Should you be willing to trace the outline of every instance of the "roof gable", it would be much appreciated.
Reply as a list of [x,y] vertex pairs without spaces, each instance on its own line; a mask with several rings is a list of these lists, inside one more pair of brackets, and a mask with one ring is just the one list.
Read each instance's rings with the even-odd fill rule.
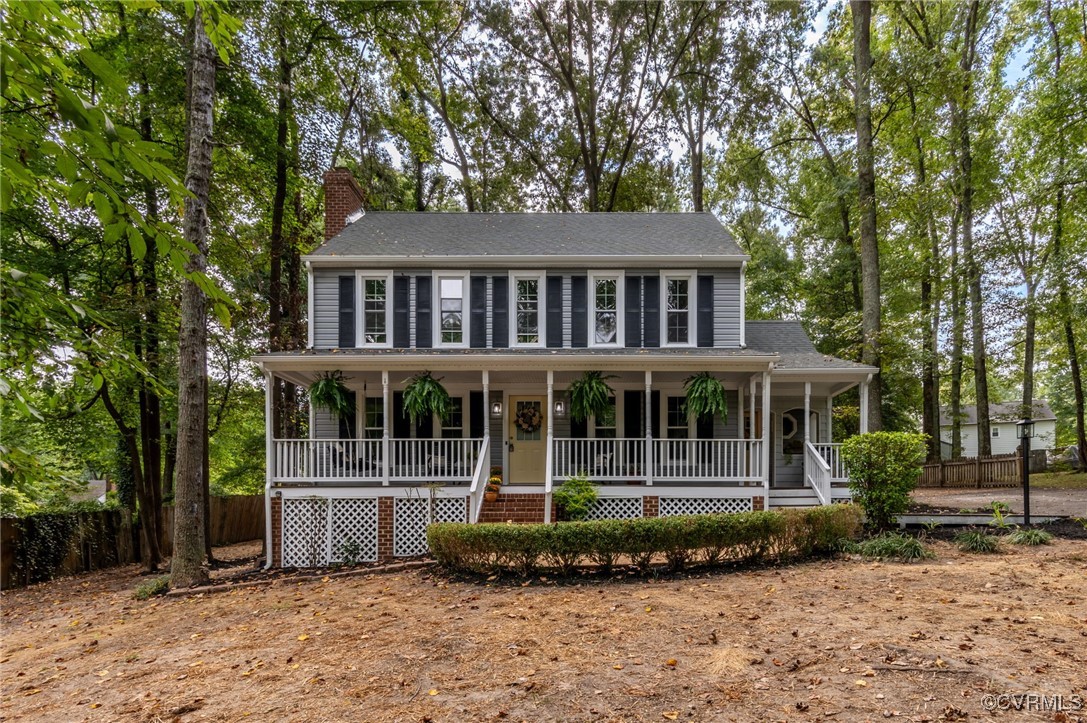
[[[1022,402],[1006,402],[1004,403],[990,403],[989,408],[990,422],[1001,423],[1012,423],[1021,420]],[[1033,421],[1056,420],[1055,415],[1045,400],[1033,400]],[[978,423],[976,405],[964,405],[961,407],[960,420],[961,425],[974,425]],[[949,407],[942,407],[940,413],[940,426],[948,426],[952,424],[950,411]]]

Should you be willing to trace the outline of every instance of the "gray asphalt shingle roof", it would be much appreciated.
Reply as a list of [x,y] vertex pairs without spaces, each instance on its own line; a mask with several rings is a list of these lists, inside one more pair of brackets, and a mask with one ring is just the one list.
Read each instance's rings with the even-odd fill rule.
[[[1007,402],[1005,403],[989,403],[989,417],[992,422],[1016,422],[1022,418],[1021,412],[1022,402]],[[1032,417],[1035,421],[1044,420],[1056,420],[1055,415],[1045,400],[1034,400],[1032,405],[1033,409]],[[977,424],[977,410],[976,405],[962,405],[961,410],[961,424],[970,425]],[[940,426],[950,426],[952,422],[949,407],[942,407],[940,414]]]
[[799,322],[793,321],[769,320],[771,321],[747,321],[745,329],[745,338],[748,348],[759,352],[780,354],[780,358],[774,368],[779,369],[865,369],[864,365],[820,353],[816,348]]
[[495,256],[547,256],[566,257],[589,256],[744,256],[743,252],[720,222],[711,213],[418,213],[370,212],[316,249],[310,256],[377,256],[400,257],[440,256],[486,257]]

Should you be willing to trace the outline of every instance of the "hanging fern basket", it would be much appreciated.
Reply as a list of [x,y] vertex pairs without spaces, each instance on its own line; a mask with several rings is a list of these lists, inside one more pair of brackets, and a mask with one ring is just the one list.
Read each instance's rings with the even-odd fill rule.
[[606,381],[614,376],[605,376],[601,371],[586,371],[570,385],[568,392],[570,403],[570,415],[572,420],[578,422],[584,421],[593,416],[601,416],[606,412],[609,400],[614,394],[614,390]]
[[409,380],[403,392],[403,413],[414,424],[420,419],[436,416],[443,420],[448,420],[451,412],[451,403],[449,394],[440,381],[428,371],[416,375]]
[[692,417],[696,419],[709,418],[720,415],[723,422],[727,422],[728,404],[725,390],[720,380],[708,372],[702,372],[688,378],[685,382],[686,399],[685,403],[688,417]]
[[348,417],[355,411],[350,392],[346,386],[341,371],[335,371],[327,373],[312,384],[309,388],[311,403],[317,408],[327,410],[342,417]]

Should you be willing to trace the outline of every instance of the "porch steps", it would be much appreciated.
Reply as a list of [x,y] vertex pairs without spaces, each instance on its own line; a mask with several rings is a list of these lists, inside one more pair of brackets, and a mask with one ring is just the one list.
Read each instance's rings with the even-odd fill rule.
[[814,490],[808,487],[799,488],[771,488],[769,500],[771,508],[804,507],[812,507],[820,505]]

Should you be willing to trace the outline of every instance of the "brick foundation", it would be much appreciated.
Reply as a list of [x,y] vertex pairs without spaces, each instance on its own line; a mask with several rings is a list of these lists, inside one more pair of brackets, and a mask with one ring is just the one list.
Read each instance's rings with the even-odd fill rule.
[[764,500],[764,496],[753,496],[752,499],[752,509],[755,511],[762,511],[765,509]]
[[643,516],[648,518],[653,517],[659,517],[659,497],[655,496],[647,496],[643,498]]
[[282,567],[282,498],[274,495],[271,499],[271,535],[272,543],[271,558],[273,567]]
[[[501,523],[511,521],[518,523],[544,523],[545,495],[541,493],[533,494],[500,493],[497,499],[493,502],[484,502],[480,518],[480,522],[493,523]],[[554,519],[554,509],[551,517]]]
[[394,499],[390,497],[379,497],[378,502],[378,529],[377,533],[378,561],[387,561],[394,559],[393,548],[394,522]]

